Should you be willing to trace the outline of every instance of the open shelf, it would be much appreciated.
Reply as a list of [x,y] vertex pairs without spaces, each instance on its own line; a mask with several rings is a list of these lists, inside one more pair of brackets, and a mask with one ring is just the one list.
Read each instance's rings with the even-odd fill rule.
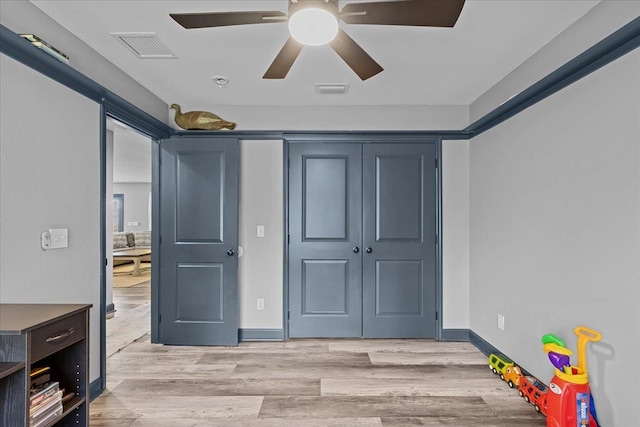
[[25,367],[25,363],[21,362],[0,362],[0,379],[4,378],[24,368]]
[[49,423],[46,424],[42,427],[50,427],[54,425],[83,404],[87,400],[83,397],[76,396],[72,400],[63,406],[63,413],[57,417]]
[[[36,410],[38,425],[44,427],[88,426],[88,363],[89,353],[87,336],[89,329],[89,304],[0,304],[0,396],[0,426],[28,427],[30,423],[30,404],[31,372],[46,367],[51,371],[40,371],[43,377],[38,379],[53,391],[66,390],[75,392],[72,398],[60,408],[56,397],[41,410]],[[54,415],[60,410],[59,416]]]

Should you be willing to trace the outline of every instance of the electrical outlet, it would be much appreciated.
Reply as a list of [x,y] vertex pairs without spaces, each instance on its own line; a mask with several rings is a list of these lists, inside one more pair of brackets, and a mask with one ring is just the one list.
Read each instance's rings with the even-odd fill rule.
[[497,326],[500,330],[504,331],[505,327],[505,319],[503,315],[499,314],[498,313],[497,320]]
[[264,310],[264,298],[257,298],[257,310]]

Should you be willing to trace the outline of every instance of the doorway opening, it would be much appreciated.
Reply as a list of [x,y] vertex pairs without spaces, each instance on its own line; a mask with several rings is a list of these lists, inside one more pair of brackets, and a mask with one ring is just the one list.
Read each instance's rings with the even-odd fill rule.
[[107,359],[133,342],[147,336],[150,330],[151,280],[151,185],[152,179],[151,166],[152,140],[135,129],[113,118],[108,116],[106,137],[105,248],[106,266],[105,271],[106,293],[105,307],[106,313],[106,348],[105,355]]

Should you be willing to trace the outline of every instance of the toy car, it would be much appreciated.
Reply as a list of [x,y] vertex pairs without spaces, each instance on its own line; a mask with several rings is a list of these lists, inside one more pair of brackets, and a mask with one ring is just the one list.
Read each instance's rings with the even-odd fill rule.
[[515,365],[513,361],[503,354],[501,353],[493,353],[489,355],[489,368],[496,374],[500,375],[500,377],[502,380],[506,379],[504,375],[508,367],[512,367]]
[[532,404],[533,404],[536,410],[546,416],[547,408],[547,399],[548,387],[532,376],[523,376],[520,378],[519,391],[519,395]]
[[522,376],[522,372],[519,366],[515,365],[513,366],[508,366],[505,371],[504,375],[504,379],[508,384],[510,388],[518,387],[520,383],[520,379]]

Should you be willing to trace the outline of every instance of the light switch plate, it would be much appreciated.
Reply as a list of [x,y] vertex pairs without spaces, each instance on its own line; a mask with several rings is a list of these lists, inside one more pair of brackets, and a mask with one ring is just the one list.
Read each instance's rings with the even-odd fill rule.
[[68,247],[68,229],[49,229],[50,241],[50,249],[64,248]]
[[258,225],[257,228],[257,237],[261,238],[265,237],[265,229],[264,225]]

